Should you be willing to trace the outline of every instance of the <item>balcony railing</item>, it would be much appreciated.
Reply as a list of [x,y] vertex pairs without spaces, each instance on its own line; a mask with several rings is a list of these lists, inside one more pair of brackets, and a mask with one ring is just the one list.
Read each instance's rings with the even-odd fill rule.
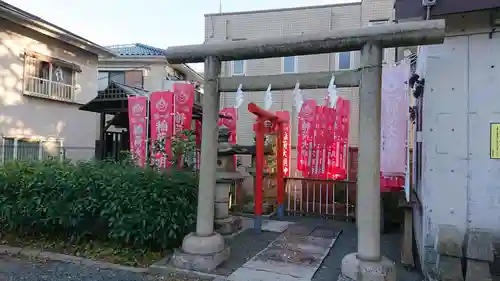
[[74,101],[74,86],[62,83],[51,81],[50,80],[36,77],[27,76],[25,86],[25,93],[30,95],[52,99],[66,101]]

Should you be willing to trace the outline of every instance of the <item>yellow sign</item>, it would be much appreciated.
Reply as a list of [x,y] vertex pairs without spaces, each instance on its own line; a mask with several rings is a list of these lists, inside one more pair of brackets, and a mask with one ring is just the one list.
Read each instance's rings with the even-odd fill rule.
[[500,159],[500,123],[491,123],[490,126],[490,158],[493,159]]

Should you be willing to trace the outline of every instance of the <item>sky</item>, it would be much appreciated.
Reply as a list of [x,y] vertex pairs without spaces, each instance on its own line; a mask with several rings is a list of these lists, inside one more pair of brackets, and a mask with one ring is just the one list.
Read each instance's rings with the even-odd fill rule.
[[[96,43],[104,46],[122,44],[142,43],[160,48],[179,45],[200,44],[204,42],[204,14],[213,13],[218,13],[220,8],[220,1],[222,1],[222,12],[230,12],[294,7],[352,2],[356,0],[141,0],[87,0],[83,1],[59,0],[4,0],[4,1]],[[202,71],[203,65],[191,65],[198,71]]]

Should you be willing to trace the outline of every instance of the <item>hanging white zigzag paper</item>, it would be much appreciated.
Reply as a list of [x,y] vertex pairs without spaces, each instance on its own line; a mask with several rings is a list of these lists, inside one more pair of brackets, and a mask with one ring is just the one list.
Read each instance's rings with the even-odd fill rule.
[[264,106],[265,110],[269,110],[271,107],[273,102],[271,88],[271,84],[270,84],[267,89],[266,93],[265,94],[265,102]]
[[300,88],[300,84],[297,80],[293,93],[294,96],[297,116],[300,111],[302,107],[303,101],[302,91]]
[[242,84],[240,84],[236,92],[235,103],[234,108],[238,108],[243,104],[244,98],[242,88]]
[[335,83],[335,76],[332,76],[327,91],[328,89],[328,95],[330,103],[329,106],[330,108],[334,108],[338,98],[337,91]]

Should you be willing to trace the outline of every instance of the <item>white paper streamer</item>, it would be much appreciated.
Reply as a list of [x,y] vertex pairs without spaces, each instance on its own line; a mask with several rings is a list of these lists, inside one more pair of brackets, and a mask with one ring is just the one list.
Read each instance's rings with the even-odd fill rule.
[[240,84],[236,92],[235,103],[234,108],[238,108],[243,104],[244,98],[244,97],[242,89],[242,84]]
[[302,107],[303,102],[303,98],[302,91],[300,88],[300,84],[297,80],[293,93],[294,97],[297,116],[300,111]]
[[269,110],[271,107],[273,102],[271,89],[271,85],[270,83],[265,94],[265,102],[264,106],[265,110]]
[[337,91],[335,83],[335,76],[332,75],[330,82],[328,86],[328,95],[330,103],[329,107],[332,108],[334,108],[336,104],[338,98]]

